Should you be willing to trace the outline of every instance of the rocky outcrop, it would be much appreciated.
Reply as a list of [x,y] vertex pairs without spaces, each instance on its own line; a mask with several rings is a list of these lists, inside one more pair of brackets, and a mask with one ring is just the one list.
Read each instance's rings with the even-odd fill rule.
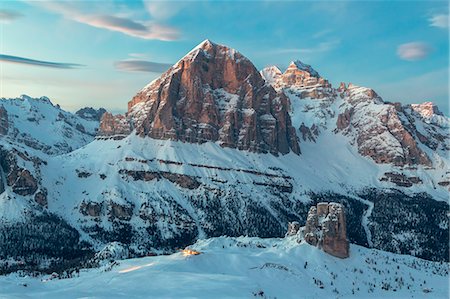
[[284,154],[289,152],[300,153],[297,137],[288,113],[288,98],[283,94],[277,93],[271,86],[267,85],[252,63],[240,53],[225,46],[215,44],[206,40],[188,54],[159,78],[148,85],[128,103],[128,114],[135,127],[137,134],[158,139],[167,139],[193,143],[202,143],[208,141],[217,141],[222,146],[263,153]]
[[173,183],[178,185],[183,188],[191,189],[195,189],[199,188],[201,184],[195,177],[187,175],[163,171],[153,171],[133,170],[129,170],[123,169],[118,172],[123,175],[123,178],[130,177],[136,181],[151,181],[155,179],[159,180],[162,179],[166,179]]
[[34,166],[37,168],[41,162],[37,159],[32,160],[29,156],[21,152],[14,150],[8,151],[0,148],[0,163],[1,167],[6,179],[6,185],[10,187],[13,192],[17,194],[22,196],[33,195],[37,191],[39,186],[38,181],[29,170],[24,168],[19,165],[18,160],[24,160],[28,162],[32,161]]
[[315,124],[312,125],[311,128],[307,127],[303,122],[299,128],[299,132],[301,133],[301,137],[303,140],[304,141],[310,141],[315,142],[317,137],[319,134],[319,129],[317,125]]
[[336,126],[338,130],[343,130],[347,128],[350,124],[351,120],[351,116],[352,116],[354,112],[354,108],[352,107],[350,108],[345,110],[343,113],[339,114],[337,119]]
[[318,72],[313,69],[310,65],[305,64],[298,60],[296,61],[292,61],[284,73],[280,76],[281,82],[284,86],[309,87],[316,86],[327,87],[331,87],[331,84],[325,79],[321,77]]
[[[407,131],[393,105],[385,108],[385,113],[380,115],[379,122],[373,124],[371,130],[364,132],[360,130],[360,134],[357,138],[357,143],[361,154],[365,156],[369,156],[378,163],[387,163],[399,166],[420,164],[428,166],[432,165],[431,161],[425,152],[420,149],[416,141],[409,131]],[[393,147],[386,145],[385,150],[380,150],[380,144],[376,145],[373,141],[383,135],[390,135],[391,139],[395,142],[395,145],[402,150],[395,152]]]
[[394,172],[386,172],[383,177],[380,178],[380,181],[388,181],[393,183],[401,187],[410,187],[416,184],[418,184],[422,183],[422,181],[419,177],[413,176],[415,177],[409,177],[403,174]]
[[8,178],[9,183],[12,188],[12,191],[17,194],[24,196],[33,194],[37,191],[38,187],[37,181],[31,174],[29,170],[23,169],[17,169],[17,171],[12,172]]
[[303,240],[312,245],[320,248],[331,255],[341,258],[345,258],[349,257],[349,242],[347,238],[346,218],[345,216],[344,207],[338,203],[324,203],[322,202],[310,208],[307,218],[305,226],[300,229],[298,223],[291,223],[289,224],[287,236],[291,236],[295,235],[300,237],[299,241]]
[[419,114],[423,117],[426,118],[430,118],[434,115],[443,115],[442,112],[440,112],[438,108],[434,103],[430,102],[424,102],[426,103],[418,104],[410,104],[411,109]]
[[271,66],[266,68],[261,71],[261,74],[265,79],[269,83],[278,90],[289,89],[297,94],[301,98],[305,98],[322,99],[331,96],[333,92],[331,84],[325,79],[320,76],[318,72],[309,65],[297,60],[291,62],[285,72],[283,74],[276,66]]
[[344,103],[341,109],[342,112],[338,115],[335,132],[340,132],[350,137],[352,141],[358,148],[359,154],[372,158],[376,163],[391,164],[398,166],[413,165],[420,165],[431,166],[432,162],[426,153],[422,150],[418,144],[419,140],[427,141],[417,130],[413,120],[406,115],[403,107],[395,103],[386,103],[371,89],[357,86],[350,83],[346,89],[342,88]]
[[293,221],[288,223],[288,230],[286,234],[286,237],[294,236],[297,235],[301,228],[300,223],[296,221]]
[[79,209],[80,213],[86,216],[94,217],[98,217],[101,215],[102,209],[102,203],[92,202],[86,202],[84,201],[80,204]]
[[8,133],[9,124],[8,119],[8,115],[7,111],[4,107],[3,105],[1,106],[0,107],[0,135],[7,135]]
[[340,84],[338,88],[337,89],[338,93],[339,91],[343,96],[342,92],[343,93],[346,91],[347,87],[346,83],[344,82],[340,82]]
[[114,202],[110,202],[108,205],[108,215],[113,219],[117,219],[126,221],[130,220],[133,214],[133,210],[134,206],[130,204],[122,205],[124,204],[119,204]]
[[41,206],[43,207],[47,207],[48,205],[47,192],[48,191],[44,189],[35,193],[34,200],[37,203]]
[[423,144],[431,149],[445,154],[450,150],[450,120],[440,112],[436,105],[430,102],[428,102],[421,104],[413,104],[402,106],[401,112],[405,117],[409,124],[407,128],[418,142]]
[[128,258],[130,254],[129,251],[128,247],[126,245],[119,242],[109,242],[100,252],[96,253],[94,259],[97,261],[112,261],[117,260],[124,259]]
[[98,132],[98,136],[114,137],[115,136],[128,136],[131,132],[131,127],[129,122],[124,115],[114,115],[108,112],[105,112],[102,117],[100,123],[99,131]]
[[106,113],[106,110],[103,108],[95,109],[91,107],[84,107],[86,108],[82,108],[75,112],[76,115],[84,119],[94,121],[100,121],[104,113]]

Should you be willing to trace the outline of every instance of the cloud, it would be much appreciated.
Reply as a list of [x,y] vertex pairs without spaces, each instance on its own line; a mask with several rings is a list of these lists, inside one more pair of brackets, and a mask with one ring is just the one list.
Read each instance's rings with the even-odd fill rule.
[[133,59],[129,59],[125,60],[117,61],[114,64],[115,68],[122,71],[137,72],[143,72],[160,73],[164,72],[172,66],[171,64],[161,63],[149,61]]
[[0,10],[0,23],[9,23],[23,16],[21,13],[15,11],[7,10]]
[[129,53],[129,55],[131,58],[138,59],[147,59],[149,58],[148,54],[144,53]]
[[73,17],[73,20],[95,27],[120,32],[124,34],[143,39],[153,39],[167,41],[172,41],[178,39],[179,35],[178,30],[173,28],[155,23],[144,24],[131,20],[119,17],[103,15],[95,16],[90,16],[78,15]]
[[427,57],[431,50],[431,48],[426,44],[422,42],[413,42],[409,43],[406,43],[399,46],[398,45],[397,52],[398,56],[403,60],[414,61],[423,59]]
[[322,37],[328,35],[334,31],[330,29],[325,29],[320,31],[319,31],[312,35],[313,38],[317,39]]
[[430,26],[442,28],[449,28],[449,15],[447,14],[438,14],[433,16],[429,19],[430,25]]
[[143,39],[154,40],[172,41],[179,39],[179,32],[176,28],[161,24],[151,20],[139,21],[132,18],[128,18],[120,16],[103,14],[95,14],[81,10],[80,3],[60,2],[37,2],[37,4],[45,9],[62,15],[67,19],[68,19],[94,27],[122,33],[131,36]]
[[148,11],[152,17],[158,20],[166,20],[174,16],[180,12],[187,3],[182,3],[184,2],[165,0],[167,1],[147,1],[149,0],[143,2]]
[[72,69],[82,67],[83,65],[71,63],[66,63],[52,62],[36,60],[22,57],[8,55],[0,54],[0,61],[3,62],[21,64],[37,66],[53,68],[62,69]]
[[322,13],[326,13],[332,16],[333,17],[345,17],[347,12],[351,6],[352,1],[340,0],[338,1],[325,1],[311,1],[310,5],[314,11],[320,12],[322,15]]
[[327,52],[335,48],[340,44],[340,40],[334,40],[332,41],[322,42],[318,44],[318,45],[314,47],[304,48],[289,48],[277,49],[270,52],[273,54],[305,54],[310,53]]

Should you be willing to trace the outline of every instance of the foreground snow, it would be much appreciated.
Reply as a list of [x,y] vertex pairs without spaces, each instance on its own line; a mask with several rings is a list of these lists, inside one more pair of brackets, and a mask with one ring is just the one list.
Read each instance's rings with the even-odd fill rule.
[[308,244],[298,244],[292,239],[264,239],[243,237],[235,238],[220,237],[199,241],[190,248],[201,252],[200,255],[184,256],[182,252],[170,255],[140,258],[120,261],[118,266],[105,265],[101,268],[81,271],[80,276],[71,279],[51,280],[47,277],[41,278],[21,277],[16,274],[0,277],[0,298],[351,298],[448,298],[448,264],[431,262],[404,255],[399,255],[352,245],[350,258],[346,259],[335,258]]

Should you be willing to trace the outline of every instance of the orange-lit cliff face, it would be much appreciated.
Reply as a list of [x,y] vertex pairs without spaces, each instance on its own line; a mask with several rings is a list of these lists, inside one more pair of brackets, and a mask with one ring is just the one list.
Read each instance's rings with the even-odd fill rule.
[[292,151],[298,154],[300,151],[295,130],[292,126],[288,112],[288,101],[285,95],[277,93],[271,86],[267,85],[253,64],[241,54],[233,49],[206,40],[188,54],[158,79],[152,82],[136,95],[128,104],[128,116],[134,124],[137,134],[158,139],[168,139],[194,143],[202,143],[208,141],[218,141],[222,146],[257,152],[269,152],[275,154],[285,154]]

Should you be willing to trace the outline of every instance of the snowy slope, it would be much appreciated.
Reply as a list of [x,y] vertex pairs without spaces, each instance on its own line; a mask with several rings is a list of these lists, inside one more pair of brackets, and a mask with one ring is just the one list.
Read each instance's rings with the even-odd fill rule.
[[[48,97],[34,98],[23,95],[17,98],[0,98],[0,154],[1,170],[0,184],[2,191],[0,198],[0,222],[8,224],[18,220],[22,221],[26,216],[41,211],[41,206],[45,206],[47,190],[53,187],[42,185],[41,169],[52,157],[73,151],[93,141],[99,124],[99,120],[87,120],[62,109],[57,105],[53,105]],[[55,167],[52,171],[57,172],[59,167]]]
[[407,256],[398,255],[352,245],[350,258],[346,259],[335,258],[305,243],[298,244],[294,239],[264,239],[243,237],[235,238],[220,237],[211,239],[200,240],[190,248],[202,254],[186,256],[181,252],[166,256],[158,256],[118,261],[118,265],[111,267],[109,263],[98,269],[82,270],[79,277],[67,279],[51,279],[47,276],[41,278],[21,277],[17,274],[0,277],[2,288],[0,298],[160,298],[382,298],[448,298],[448,264],[435,263]]
[[[370,234],[372,202],[361,195],[368,186],[382,190],[393,186],[378,180],[385,172],[393,168],[389,165],[378,165],[370,159],[362,157],[346,140],[332,133],[322,133],[315,143],[304,143],[301,156],[292,153],[277,157],[270,154],[259,154],[225,148],[215,143],[194,144],[138,137],[133,134],[121,140],[97,140],[76,151],[50,159],[42,169],[42,181],[45,186],[52,186],[48,192],[48,210],[62,217],[81,232],[82,238],[94,244],[98,250],[106,241],[114,241],[118,238],[136,248],[144,244],[145,248],[166,249],[193,243],[196,238],[223,235],[279,236],[285,232],[288,221],[304,219],[305,210],[313,202],[309,192],[338,194],[352,198],[364,208],[364,214],[352,215],[364,229],[367,236],[353,241],[371,244]],[[435,200],[446,201],[447,195],[445,188],[432,189],[427,182],[402,190],[411,196],[421,192],[431,194]],[[423,177],[433,178],[429,171],[423,171]],[[444,230],[449,225],[443,218],[441,226]],[[116,235],[121,229],[125,229],[126,234]],[[331,196],[328,200],[335,200],[337,196]],[[349,227],[352,232],[359,227]],[[436,219],[443,217],[440,212]],[[417,247],[414,252],[420,251]]]
[[99,123],[98,121],[89,121],[63,110],[58,106],[53,105],[47,97],[33,98],[23,95],[18,98],[0,98],[0,104],[7,112],[8,131],[6,136],[2,136],[2,144],[8,143],[24,150],[40,152],[51,155],[66,153],[74,150],[92,141],[96,133]]

